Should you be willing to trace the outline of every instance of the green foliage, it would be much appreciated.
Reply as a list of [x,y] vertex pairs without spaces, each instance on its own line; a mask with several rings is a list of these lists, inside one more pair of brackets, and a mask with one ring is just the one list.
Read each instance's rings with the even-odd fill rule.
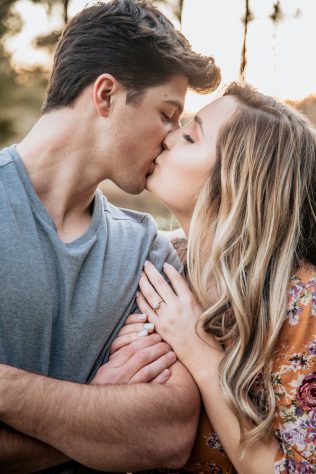
[[[47,84],[47,73],[41,69],[37,68],[30,71],[21,72],[15,76],[14,82],[6,85],[4,90],[1,84],[4,78],[0,74],[0,148],[14,142],[18,142],[31,128],[40,115],[41,106],[44,98]],[[2,129],[2,123],[4,126]]]
[[13,141],[18,141],[29,129],[39,115],[47,83],[47,78],[45,72],[40,69],[36,69],[17,73],[12,66],[10,62],[10,57],[5,48],[5,40],[10,36],[17,34],[21,29],[23,25],[20,16],[14,12],[13,7],[17,0],[1,0],[0,5],[0,148],[7,145]]
[[21,29],[22,25],[21,19],[18,14],[12,12],[12,8],[16,1],[17,0],[2,0],[0,4],[0,41],[3,46],[3,40],[6,35],[13,35],[17,33]]
[[61,34],[61,31],[55,30],[48,34],[39,36],[33,41],[33,45],[38,48],[45,48],[52,54],[55,48],[57,42]]
[[8,56],[5,52],[3,47],[0,41],[0,143],[6,139],[10,139],[14,135],[15,131],[14,121],[8,113],[8,109],[10,105],[10,98],[15,86],[15,73],[10,65]]
[[22,25],[20,17],[12,12],[12,7],[16,0],[3,0],[0,4],[0,144],[4,139],[9,139],[15,134],[14,120],[8,115],[7,110],[9,103],[9,99],[14,87],[15,79],[15,73],[9,62],[9,57],[4,48],[4,39],[10,35],[16,34],[21,29]]

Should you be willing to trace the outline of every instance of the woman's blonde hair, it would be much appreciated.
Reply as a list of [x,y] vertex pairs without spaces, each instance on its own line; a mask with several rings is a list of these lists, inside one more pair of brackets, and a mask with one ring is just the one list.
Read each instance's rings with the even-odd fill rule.
[[[214,334],[225,346],[225,355],[219,369],[220,383],[226,399],[239,420],[243,442],[251,442],[266,438],[272,433],[272,422],[275,409],[275,399],[271,378],[271,369],[273,353],[286,313],[289,280],[299,262],[304,258],[316,265],[316,143],[315,132],[306,119],[299,113],[250,87],[231,83],[223,94],[235,97],[237,105],[236,111],[220,131],[217,146],[216,163],[198,199],[191,224],[188,246],[188,271],[193,287],[205,310],[201,320],[205,331]],[[262,398],[254,403],[251,399],[256,385],[260,383]],[[214,298],[214,285],[219,296]],[[241,423],[241,419],[246,419],[249,423]]]

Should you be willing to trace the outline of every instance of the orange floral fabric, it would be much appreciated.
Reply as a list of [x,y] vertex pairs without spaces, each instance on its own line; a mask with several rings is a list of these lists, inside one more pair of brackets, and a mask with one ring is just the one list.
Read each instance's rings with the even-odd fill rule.
[[[275,474],[305,474],[316,473],[316,267],[309,264],[304,263],[290,280],[288,306],[284,323],[279,336],[273,360],[272,379],[276,400],[276,408],[273,426],[277,437],[280,443],[280,449],[275,459],[274,470]],[[219,474],[232,474],[236,472],[225,453],[220,441],[211,426],[204,410],[202,408],[196,441],[188,464],[182,469],[168,472],[180,473]],[[182,259],[186,251],[184,239],[174,241],[175,247]]]

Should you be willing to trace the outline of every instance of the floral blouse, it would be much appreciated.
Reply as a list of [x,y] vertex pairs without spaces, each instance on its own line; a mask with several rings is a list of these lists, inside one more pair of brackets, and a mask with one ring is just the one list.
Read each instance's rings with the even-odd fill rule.
[[[284,323],[277,342],[273,360],[272,378],[276,400],[276,409],[273,426],[277,437],[280,443],[280,449],[275,458],[274,470],[275,474],[305,474],[316,473],[316,267],[309,264],[304,263],[290,280],[288,306]],[[237,473],[225,453],[220,441],[213,430],[203,409],[202,408],[196,441],[188,463],[184,468],[176,471],[167,471],[176,473],[225,474]],[[174,245],[181,259],[182,246],[175,240]]]

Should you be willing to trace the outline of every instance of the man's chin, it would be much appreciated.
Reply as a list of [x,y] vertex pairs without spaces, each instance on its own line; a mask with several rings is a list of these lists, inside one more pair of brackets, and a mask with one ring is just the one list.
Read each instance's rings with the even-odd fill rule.
[[138,195],[140,194],[146,189],[144,185],[137,187],[133,187],[123,190],[129,194],[134,195]]
[[132,195],[138,195],[142,193],[145,189],[146,185],[146,181],[145,179],[141,182],[135,183],[128,183],[128,184],[124,190],[126,192]]
[[151,186],[153,175],[153,173],[151,173],[146,176],[145,186],[145,190],[149,191],[150,193],[152,190]]

